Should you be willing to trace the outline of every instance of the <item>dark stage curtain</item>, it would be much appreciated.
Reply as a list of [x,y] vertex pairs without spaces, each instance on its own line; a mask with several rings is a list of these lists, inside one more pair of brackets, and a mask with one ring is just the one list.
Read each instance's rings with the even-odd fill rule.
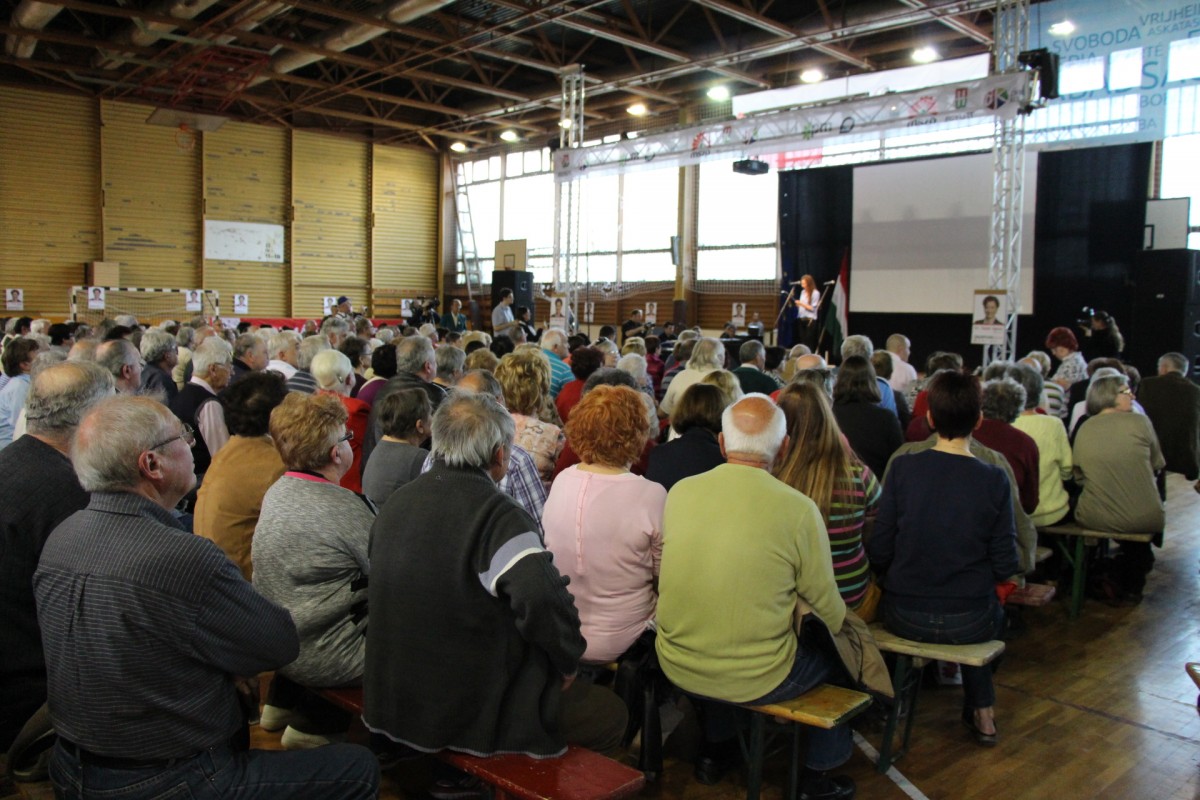
[[[1152,147],[1149,143],[1042,153],[1039,157],[1035,229],[1022,232],[1034,238],[1034,314],[1020,317],[1018,332],[1018,355],[1043,347],[1044,337],[1053,326],[1074,324],[1084,305],[1108,310],[1116,318],[1127,340],[1137,335],[1131,324],[1133,264],[1142,242],[1145,201],[1151,166]],[[807,271],[821,284],[836,277],[843,251],[851,246],[852,232],[853,166],[781,172],[780,177],[780,241],[784,290]],[[849,313],[849,332],[867,335],[881,349],[890,333],[903,333],[913,341],[913,363],[921,369],[925,358],[936,349],[961,353],[968,364],[979,365],[983,348],[970,345],[969,315]],[[851,306],[855,280],[853,251],[850,255]],[[781,343],[792,328],[787,324],[781,326]],[[933,294],[937,286],[923,287]]]
[[[850,247],[852,227],[853,166],[837,167],[779,172],[780,243],[782,268],[782,292],[786,295],[792,284],[805,274],[812,274],[824,297],[829,287],[822,285],[827,281],[836,279],[843,255]],[[780,324],[779,343],[788,348],[793,344],[795,310],[793,306],[786,312]]]

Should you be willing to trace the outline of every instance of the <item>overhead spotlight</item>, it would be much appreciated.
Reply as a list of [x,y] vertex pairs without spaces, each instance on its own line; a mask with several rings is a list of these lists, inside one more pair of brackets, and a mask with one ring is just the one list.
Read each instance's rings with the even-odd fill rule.
[[822,70],[815,68],[811,68],[803,71],[800,75],[800,79],[803,83],[810,84],[819,82],[825,79],[825,75]]
[[460,153],[467,152],[468,148],[467,144],[461,141],[455,141],[449,146],[452,151]]
[[939,59],[941,55],[932,47],[928,46],[924,46],[913,51],[912,56],[913,61],[923,64],[930,63]]
[[626,110],[630,115],[637,116],[644,116],[648,113],[648,109],[644,104],[639,102],[629,106]]
[[569,118],[565,118],[560,120],[558,124],[561,128],[568,129],[572,128],[572,120]]
[[731,95],[730,90],[725,85],[718,85],[711,88],[707,91],[707,97],[715,101],[721,101],[728,100]]
[[511,129],[503,131],[500,135],[500,137],[503,141],[510,142],[516,142],[520,140],[520,135]]
[[1064,20],[1053,24],[1049,28],[1049,33],[1056,36],[1068,36],[1075,32],[1076,28],[1075,24],[1069,20]]

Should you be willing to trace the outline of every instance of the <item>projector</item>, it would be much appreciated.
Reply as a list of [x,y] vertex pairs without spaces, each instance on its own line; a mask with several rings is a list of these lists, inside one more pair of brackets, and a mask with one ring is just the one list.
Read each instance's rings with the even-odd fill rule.
[[733,171],[736,173],[750,175],[762,175],[769,173],[769,164],[765,161],[754,159],[747,159],[733,162]]

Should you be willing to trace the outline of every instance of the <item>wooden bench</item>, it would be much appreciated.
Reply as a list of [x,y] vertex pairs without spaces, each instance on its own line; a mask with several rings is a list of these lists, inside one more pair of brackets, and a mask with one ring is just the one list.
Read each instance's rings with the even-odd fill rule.
[[[1070,610],[1069,615],[1071,619],[1077,618],[1081,610],[1086,583],[1087,559],[1086,548],[1096,546],[1100,540],[1126,541],[1150,544],[1155,539],[1156,533],[1127,533],[1098,531],[1084,528],[1076,523],[1068,523],[1037,528],[1039,533],[1055,537],[1055,542],[1073,569]],[[1074,542],[1074,547],[1069,546]]]
[[849,721],[870,706],[872,698],[868,694],[835,686],[823,684],[795,698],[767,705],[746,705],[740,706],[752,712],[748,746],[745,754],[748,767],[747,800],[757,800],[761,791],[762,769],[766,746],[766,719],[771,717],[786,723],[791,737],[788,798],[796,798],[799,791],[801,725],[829,729]]
[[[941,661],[982,668],[993,661],[1005,650],[1004,642],[997,640],[974,644],[954,645],[922,643],[902,638],[888,631],[880,624],[873,624],[870,629],[880,650],[897,655],[893,683],[895,690],[895,701],[889,714],[876,766],[880,773],[886,772],[892,764],[906,753],[909,746],[923,670],[928,661]],[[902,710],[908,715],[899,748],[893,749],[893,742]]]
[[[636,795],[645,784],[645,777],[641,772],[590,750],[571,746],[564,755],[556,758],[536,759],[522,755],[509,754],[481,757],[447,750],[434,754],[441,760],[493,787],[495,800],[518,798],[522,800],[618,800]],[[317,690],[322,697],[341,708],[357,715],[363,713],[363,693],[361,687]]]

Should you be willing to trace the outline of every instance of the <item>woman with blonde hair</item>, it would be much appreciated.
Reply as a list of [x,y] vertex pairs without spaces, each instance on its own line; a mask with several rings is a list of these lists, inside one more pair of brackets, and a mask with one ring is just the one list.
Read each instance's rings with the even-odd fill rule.
[[494,373],[504,392],[506,404],[516,423],[515,442],[533,456],[543,483],[548,491],[554,472],[555,463],[563,448],[565,440],[562,430],[556,425],[540,420],[539,415],[545,406],[550,395],[551,374],[548,359],[540,350],[524,349],[503,356]]
[[880,593],[871,576],[863,540],[864,523],[876,515],[881,489],[873,473],[853,453],[844,440],[827,397],[819,387],[810,383],[792,383],[781,391],[777,402],[788,420],[790,448],[775,470],[776,477],[812,499],[820,511],[828,532],[835,577],[839,591],[848,608],[855,611],[868,622],[873,620]]
[[727,406],[739,401],[745,396],[738,379],[731,371],[723,369],[717,369],[705,374],[698,383],[716,386],[722,393],[726,401],[725,405]]
[[584,396],[572,412],[566,431],[582,462],[563,470],[554,480],[542,517],[546,545],[563,575],[569,577],[587,645],[582,661],[589,663],[606,663],[619,658],[649,627],[655,615],[657,597],[654,586],[662,553],[662,518],[667,492],[661,485],[631,473],[630,466],[640,457],[647,440],[647,408],[639,393],[629,387],[600,385]]
[[342,486],[358,493],[362,492],[361,468],[363,443],[366,438],[371,405],[349,395],[354,386],[354,373],[351,361],[345,354],[336,350],[323,350],[314,357],[310,369],[318,387],[316,394],[326,394],[335,396],[345,408],[348,416],[346,425],[350,435],[349,441],[354,459],[352,467],[340,479]]
[[675,375],[667,389],[660,407],[663,414],[667,416],[671,414],[675,404],[687,388],[701,380],[707,373],[724,368],[725,362],[725,346],[718,338],[704,337],[696,341],[685,369]]

